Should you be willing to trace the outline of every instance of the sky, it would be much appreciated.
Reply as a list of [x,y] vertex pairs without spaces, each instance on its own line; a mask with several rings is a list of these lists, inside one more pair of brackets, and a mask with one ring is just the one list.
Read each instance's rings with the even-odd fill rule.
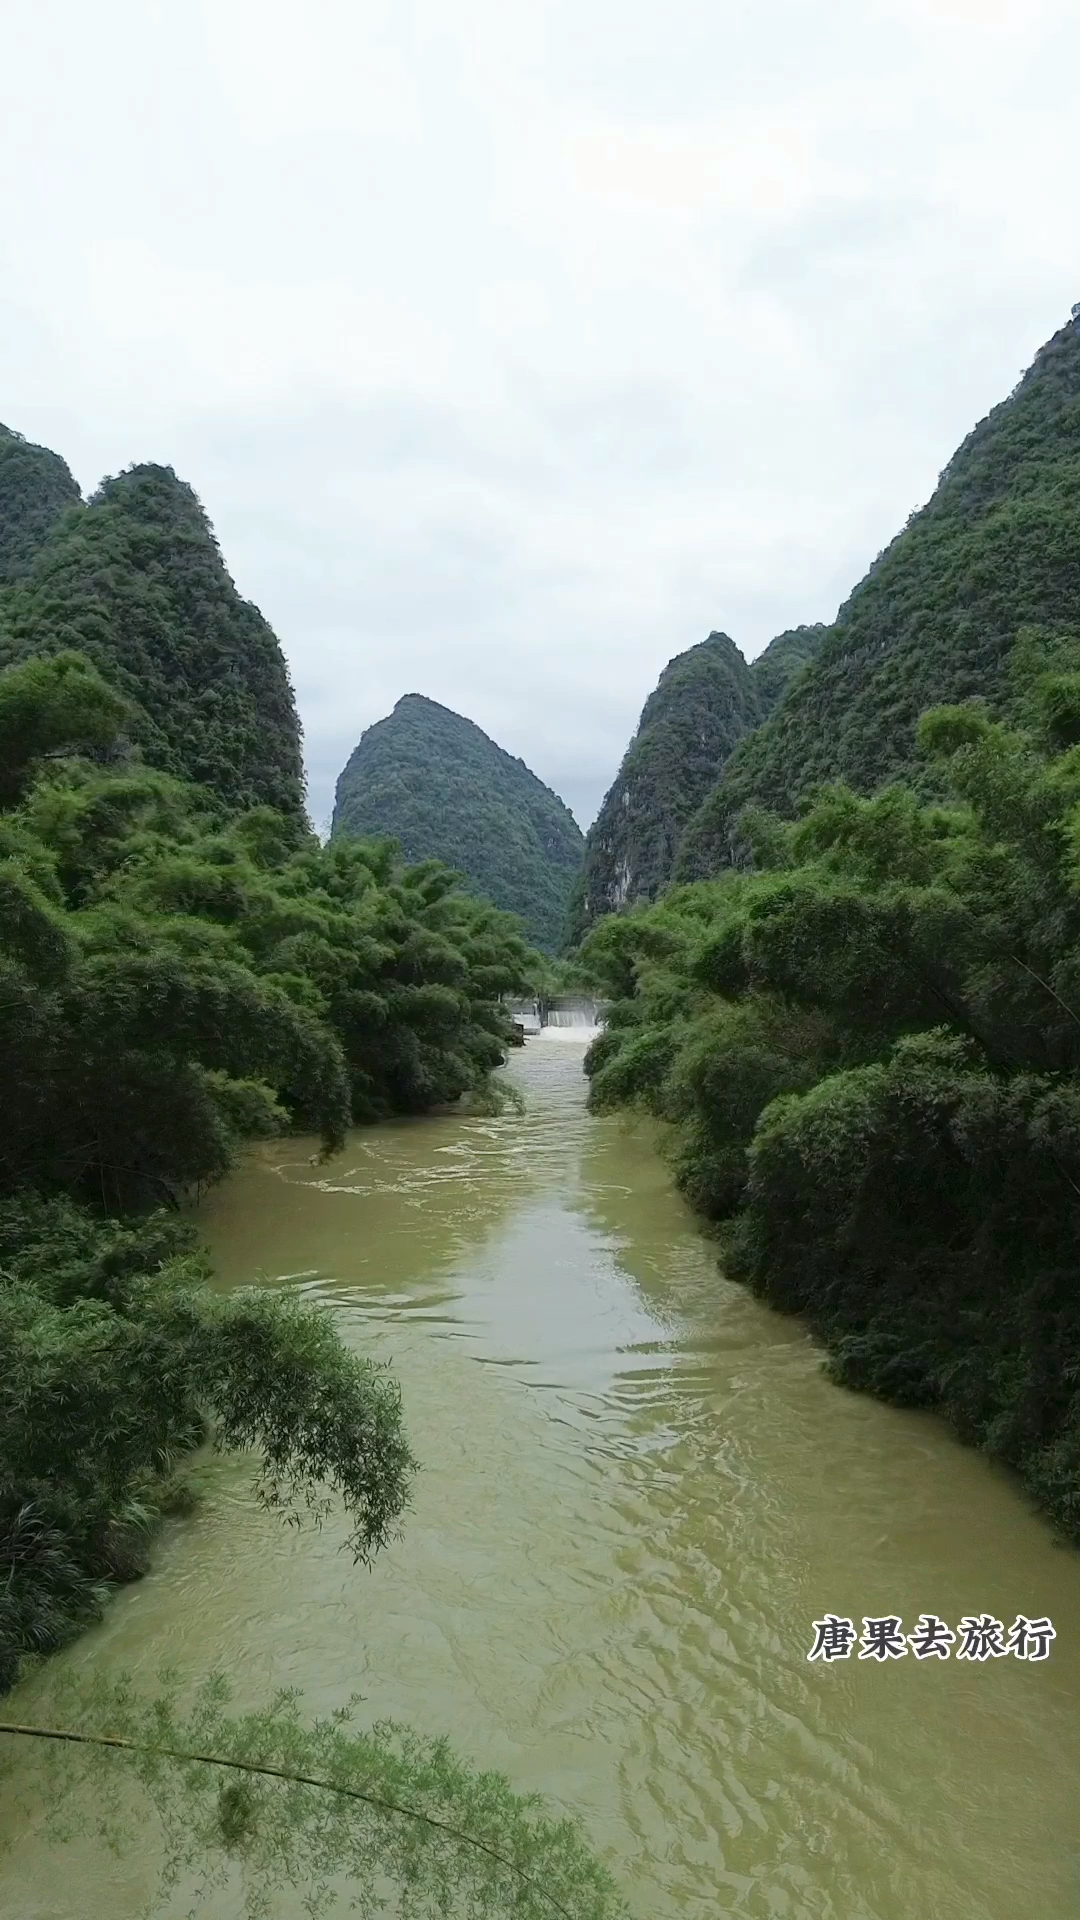
[[786,626],[827,619],[918,504],[967,430],[1004,396],[1080,295],[1077,126],[1080,10],[1072,0],[406,0],[40,0],[0,8],[0,420],[64,454],[84,489],[137,460],[171,464],[201,495],[239,589],[262,608],[286,650],[304,727],[311,816],[326,827],[336,777],[362,730],[415,690],[468,715],[556,790],[588,825],[666,660],[719,628],[751,657]]

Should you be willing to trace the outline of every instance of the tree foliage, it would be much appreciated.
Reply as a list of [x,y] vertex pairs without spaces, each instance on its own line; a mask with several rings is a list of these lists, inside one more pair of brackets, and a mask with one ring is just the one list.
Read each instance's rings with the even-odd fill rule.
[[1026,635],[1014,651],[1014,703],[1030,724],[1011,727],[969,704],[931,710],[919,725],[919,749],[950,802],[936,805],[895,783],[869,800],[840,785],[823,789],[797,824],[759,815],[739,828],[767,857],[755,871],[675,888],[653,909],[599,924],[580,957],[604,991],[621,993],[588,1062],[594,1107],[639,1102],[668,1123],[677,1178],[693,1203],[722,1223],[729,1267],[777,1306],[803,1313],[827,1341],[838,1378],[906,1403],[940,1408],[963,1435],[1015,1466],[1065,1531],[1080,1540],[1080,1016],[1080,745],[1073,744],[1080,649]]
[[390,1539],[406,1502],[413,1463],[403,1434],[397,1386],[385,1372],[342,1347],[328,1318],[287,1293],[243,1290],[221,1295],[208,1286],[209,1271],[185,1224],[159,1214],[133,1227],[90,1217],[71,1201],[21,1194],[0,1206],[0,1634],[0,1690],[15,1680],[22,1655],[46,1653],[99,1613],[109,1585],[144,1572],[153,1521],[178,1496],[169,1476],[210,1427],[217,1444],[255,1449],[258,1490],[265,1505],[288,1516],[321,1515],[336,1495],[351,1520],[350,1547],[364,1560]]
[[569,891],[581,860],[582,835],[567,807],[519,760],[508,755],[470,721],[415,693],[399,699],[391,715],[366,730],[339,778],[332,827],[334,842],[356,836],[392,838],[408,860],[438,859],[461,873],[470,891],[519,916],[531,940],[543,953],[554,953],[562,933]]
[[413,1920],[625,1920],[626,1909],[610,1876],[590,1852],[578,1821],[549,1812],[539,1797],[516,1795],[503,1774],[474,1769],[457,1758],[443,1739],[427,1739],[393,1722],[357,1729],[358,1697],[325,1719],[307,1722],[297,1692],[283,1692],[263,1711],[230,1713],[228,1687],[218,1676],[203,1684],[186,1709],[170,1676],[154,1697],[139,1693],[130,1680],[68,1677],[51,1691],[46,1727],[0,1728],[0,1766],[19,1773],[25,1789],[48,1806],[50,1836],[62,1841],[93,1832],[116,1853],[144,1839],[149,1812],[161,1838],[162,1872],[147,1911],[155,1911],[193,1882],[195,1912],[212,1894],[232,1885],[249,1920],[264,1920],[276,1893],[293,1888],[312,1919],[345,1905],[349,1911],[386,1911]]

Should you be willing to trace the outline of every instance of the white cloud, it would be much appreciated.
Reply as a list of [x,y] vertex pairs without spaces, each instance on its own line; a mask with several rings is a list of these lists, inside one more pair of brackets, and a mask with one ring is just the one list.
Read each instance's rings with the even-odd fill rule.
[[326,818],[334,775],[362,729],[411,689],[467,712],[589,815],[667,658],[718,625],[752,653],[786,624],[826,617],[917,503],[967,428],[1003,394],[1079,293],[1072,160],[1080,21],[1071,0],[769,0],[752,10],[725,0],[461,0],[452,11],[432,0],[210,0],[185,10],[158,0],[52,0],[0,22],[0,101],[9,164],[0,187],[0,418],[66,453],[85,486],[137,458],[171,461],[203,495],[240,588],[263,606],[286,646],[305,719],[315,817]]

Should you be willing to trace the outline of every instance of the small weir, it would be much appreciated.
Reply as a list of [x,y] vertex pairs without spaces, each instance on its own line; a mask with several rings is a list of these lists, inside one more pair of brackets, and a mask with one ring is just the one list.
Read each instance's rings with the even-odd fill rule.
[[551,1028],[583,1030],[588,1029],[597,1030],[603,1023],[603,1010],[601,1001],[589,996],[561,996],[546,1003],[543,1025]]
[[523,1036],[559,1032],[586,1042],[594,1037],[604,1024],[604,1007],[600,1000],[592,996],[581,994],[556,996],[549,999],[509,999],[505,1002],[508,1012]]

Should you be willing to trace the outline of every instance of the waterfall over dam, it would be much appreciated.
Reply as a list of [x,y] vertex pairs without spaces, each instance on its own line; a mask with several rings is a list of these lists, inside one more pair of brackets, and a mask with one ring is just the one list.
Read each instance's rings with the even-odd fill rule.
[[598,1028],[602,1023],[602,1007],[598,1000],[590,996],[561,996],[546,1003],[544,1025],[562,1028]]
[[589,1041],[601,1030],[605,1020],[605,1010],[602,1002],[593,996],[578,994],[556,996],[549,999],[508,999],[505,1003],[509,1014],[525,1035],[539,1035]]

